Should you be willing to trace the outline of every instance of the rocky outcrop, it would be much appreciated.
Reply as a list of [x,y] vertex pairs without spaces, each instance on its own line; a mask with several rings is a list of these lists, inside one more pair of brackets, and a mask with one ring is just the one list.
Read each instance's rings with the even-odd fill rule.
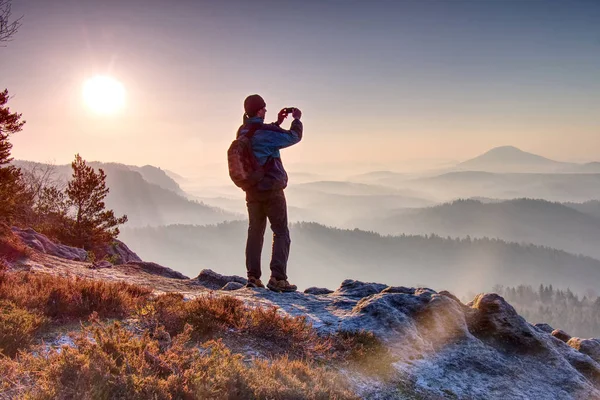
[[234,282],[239,283],[243,285],[247,285],[247,279],[243,278],[239,276],[229,276],[221,275],[209,269],[203,269],[200,273],[195,279],[197,283],[209,289],[214,290],[218,290],[224,287],[230,282]]
[[304,290],[304,293],[308,294],[317,295],[326,295],[332,293],[333,293],[333,291],[329,289],[325,288],[311,287]]
[[[32,270],[52,273],[61,267],[60,272],[102,279],[133,281],[138,284],[146,284],[159,292],[180,292],[188,299],[209,294],[233,296],[255,306],[277,306],[282,313],[305,317],[322,335],[362,331],[372,332],[381,340],[390,355],[373,361],[391,365],[392,374],[384,380],[347,371],[360,397],[378,399],[401,398],[487,400],[538,399],[600,399],[600,340],[572,338],[546,325],[532,325],[525,321],[505,299],[496,294],[481,294],[465,305],[448,291],[438,292],[428,288],[414,288],[346,280],[335,292],[316,295],[301,293],[276,293],[266,289],[240,290],[247,280],[238,276],[224,276],[210,270],[203,270],[195,279],[189,279],[177,272],[153,263],[134,262],[90,272],[87,264],[58,260],[54,257],[45,257],[57,265],[50,268],[42,267],[39,257],[28,264]],[[135,275],[136,270],[146,272]],[[316,288],[311,293],[320,293]]]
[[534,325],[535,327],[544,332],[552,334],[551,333],[555,330],[549,324],[543,323],[538,323]]
[[575,337],[568,340],[567,344],[580,352],[589,356],[595,361],[600,363],[600,339],[583,339]]
[[98,251],[98,257],[102,259],[108,259],[112,264],[117,265],[129,263],[134,262],[142,262],[141,258],[134,252],[129,249],[127,245],[119,240],[115,239],[112,244],[101,247]]
[[571,336],[562,330],[558,329],[556,329],[551,332],[551,334],[552,336],[566,343],[571,339]]
[[549,326],[533,326],[519,316],[513,307],[497,294],[480,294],[471,302],[465,305],[450,293],[424,288],[392,287],[383,284],[346,280],[334,293],[312,297],[301,293],[274,293],[267,290],[235,292],[236,297],[279,307],[288,314],[305,316],[322,333],[366,330],[374,333],[385,343],[395,360],[393,366],[397,374],[390,382],[361,386],[359,392],[363,398],[405,398],[396,391],[399,386],[412,395],[406,398],[487,400],[496,399],[600,399],[600,364],[582,350],[586,345],[591,355],[596,342],[584,342],[577,350],[551,335]]
[[152,262],[145,262],[142,261],[138,262],[129,262],[123,266],[134,266],[143,271],[150,274],[154,275],[158,275],[167,278],[183,280],[189,279],[190,278],[179,272]]
[[87,252],[83,249],[77,248],[55,243],[45,236],[46,235],[41,234],[30,228],[23,230],[16,227],[12,227],[12,231],[22,240],[25,245],[41,253],[50,255],[73,261],[87,261]]
[[387,285],[376,283],[366,283],[359,281],[348,279],[343,281],[340,287],[334,292],[336,295],[357,298],[363,298],[375,294],[379,293],[387,287]]
[[228,282],[226,285],[221,288],[221,290],[228,291],[232,291],[241,289],[245,287],[246,286],[238,282]]
[[[56,243],[51,240],[46,236],[37,232],[31,228],[23,229],[12,227],[12,232],[16,234],[23,242],[27,246],[41,253],[50,255],[69,260],[78,261],[87,261],[88,258],[86,250]],[[133,262],[142,262],[141,258],[127,247],[124,243],[115,239],[111,245],[107,245],[97,249],[97,259],[108,259],[111,264],[118,265]]]
[[480,294],[471,302],[467,304],[473,309],[466,316],[468,326],[471,333],[483,341],[506,351],[523,353],[538,352],[546,350],[544,344],[531,325],[526,322],[525,319],[518,315],[514,308],[509,304],[500,296],[496,294]]

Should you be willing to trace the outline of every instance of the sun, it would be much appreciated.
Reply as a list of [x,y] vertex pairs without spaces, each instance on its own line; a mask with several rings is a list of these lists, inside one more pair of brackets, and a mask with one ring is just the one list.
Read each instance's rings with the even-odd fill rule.
[[96,76],[87,80],[83,86],[83,98],[87,106],[96,113],[105,115],[109,114],[113,114],[123,109],[125,105],[125,90],[123,85],[117,80],[111,77],[105,76]]

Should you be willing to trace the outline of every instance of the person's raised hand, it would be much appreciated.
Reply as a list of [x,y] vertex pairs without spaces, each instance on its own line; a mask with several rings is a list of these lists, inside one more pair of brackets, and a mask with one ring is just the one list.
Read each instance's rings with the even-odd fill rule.
[[285,108],[278,113],[277,124],[280,125],[284,120],[287,117],[288,113],[287,113]]
[[302,113],[300,109],[296,108],[293,109],[292,115],[294,119],[301,119]]

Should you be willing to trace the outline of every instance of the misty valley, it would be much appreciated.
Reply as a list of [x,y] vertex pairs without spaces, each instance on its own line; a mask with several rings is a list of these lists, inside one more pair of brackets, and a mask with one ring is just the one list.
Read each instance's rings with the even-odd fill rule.
[[[341,166],[328,176],[318,165],[300,170],[290,165],[290,186],[286,189],[292,242],[289,275],[302,288],[315,286],[335,288],[346,278],[451,291],[467,301],[477,293],[494,290],[507,293],[518,310],[533,322],[552,320],[575,334],[600,336],[600,302],[597,290],[600,279],[600,172],[597,163],[579,164],[557,162],[510,147],[502,147],[465,162],[439,169],[432,168],[419,171],[344,171]],[[126,214],[130,221],[122,227],[120,238],[145,260],[151,260],[191,276],[206,268],[233,275],[245,273],[246,209],[243,192],[231,185],[224,170],[199,176],[183,171],[174,172],[151,166],[140,167],[100,162],[89,165],[106,170],[110,192],[105,203],[118,214]],[[33,174],[48,170],[57,182],[66,181],[70,172],[69,166],[53,166],[17,160],[16,165]],[[268,229],[262,256],[263,272],[268,271],[271,241]],[[539,290],[539,286],[553,288],[551,297]]]

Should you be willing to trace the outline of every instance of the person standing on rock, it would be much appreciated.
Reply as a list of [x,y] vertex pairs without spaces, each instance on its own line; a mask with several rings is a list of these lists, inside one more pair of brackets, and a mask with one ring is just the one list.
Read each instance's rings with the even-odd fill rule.
[[[261,256],[267,220],[269,220],[273,234],[272,255],[270,264],[271,276],[267,284],[268,289],[279,292],[291,292],[297,290],[297,286],[288,282],[287,265],[291,241],[288,227],[287,206],[284,191],[288,182],[288,177],[281,160],[280,150],[300,142],[303,134],[303,126],[300,120],[302,113],[298,108],[285,108],[280,111],[276,122],[269,124],[263,123],[267,112],[265,100],[260,96],[255,94],[247,97],[244,102],[244,122],[237,132],[236,138],[228,152],[229,170],[232,180],[245,191],[249,220],[248,234],[245,254],[248,280],[247,286],[264,288],[261,278]],[[282,129],[280,125],[290,112],[294,116],[289,130]]]

